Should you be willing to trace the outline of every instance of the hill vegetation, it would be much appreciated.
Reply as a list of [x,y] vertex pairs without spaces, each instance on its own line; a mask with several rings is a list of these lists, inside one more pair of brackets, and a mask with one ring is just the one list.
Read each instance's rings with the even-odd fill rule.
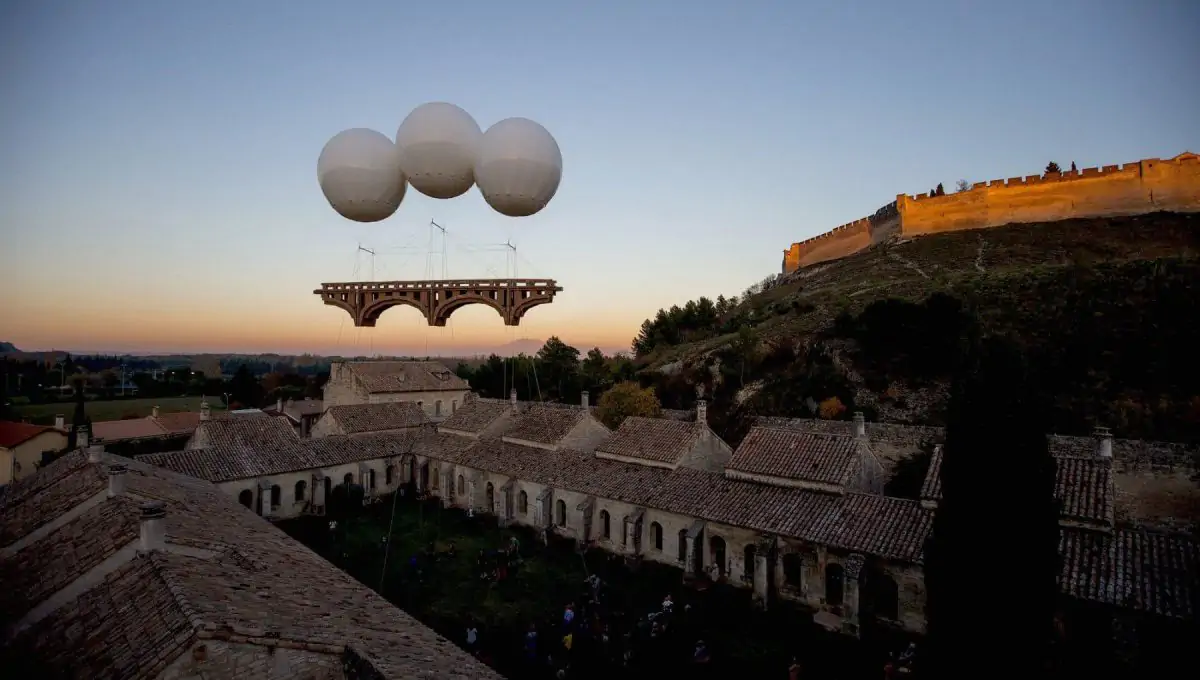
[[949,376],[964,324],[977,316],[985,334],[1006,337],[1023,349],[1051,406],[1050,426],[1061,432],[1085,432],[1096,423],[1112,427],[1119,436],[1184,440],[1200,438],[1200,368],[1192,353],[1200,344],[1200,261],[1200,215],[1157,213],[1130,217],[1073,220],[934,235],[883,244],[852,256],[767,280],[731,301],[698,300],[663,311],[645,322],[632,345],[643,382],[655,385],[664,408],[691,408],[699,389],[713,402],[710,411],[719,430],[736,443],[754,415],[848,417],[855,409],[885,421],[943,425]]

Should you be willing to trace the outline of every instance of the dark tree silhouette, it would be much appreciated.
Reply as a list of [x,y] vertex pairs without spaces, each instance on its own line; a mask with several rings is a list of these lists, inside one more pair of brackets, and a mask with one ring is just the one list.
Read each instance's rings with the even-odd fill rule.
[[953,384],[941,470],[942,495],[927,553],[927,573],[929,637],[922,677],[959,678],[974,676],[980,659],[994,658],[1001,648],[1005,666],[1023,677],[1041,677],[1053,629],[1058,565],[1058,508],[1054,498],[1055,466],[1046,444],[1045,405],[1040,402],[1021,352],[1010,341],[993,338],[980,341],[977,322],[969,328],[960,367]]
[[940,182],[936,187],[935,191],[935,195],[940,196],[944,196],[945,192],[944,185]]
[[1072,161],[1070,170],[1072,171],[1070,172],[1077,172],[1076,162]]
[[1059,165],[1055,162],[1051,160],[1046,167],[1045,172],[1046,175],[1057,174],[1061,173],[1061,169]]

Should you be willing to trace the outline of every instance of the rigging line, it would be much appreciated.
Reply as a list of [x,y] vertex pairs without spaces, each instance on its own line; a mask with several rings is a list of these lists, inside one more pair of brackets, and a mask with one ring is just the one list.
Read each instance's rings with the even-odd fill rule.
[[[342,347],[340,343],[344,326],[346,315],[342,315],[340,322],[335,346],[338,353],[342,352]],[[358,253],[356,250],[354,257],[355,261],[350,278],[352,282],[357,276],[359,268],[358,257]]]

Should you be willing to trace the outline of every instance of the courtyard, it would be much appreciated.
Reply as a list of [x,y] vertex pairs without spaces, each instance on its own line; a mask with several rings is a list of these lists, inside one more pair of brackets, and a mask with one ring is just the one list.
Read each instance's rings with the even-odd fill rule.
[[[698,677],[730,673],[756,678],[785,677],[792,657],[798,658],[808,678],[878,678],[887,651],[898,651],[901,641],[885,636],[886,642],[864,642],[827,632],[811,623],[811,613],[781,602],[765,613],[754,607],[748,590],[717,584],[696,587],[685,583],[680,569],[648,562],[633,564],[600,550],[579,551],[574,541],[554,539],[544,546],[534,532],[522,527],[498,527],[492,518],[405,497],[387,497],[356,512],[336,512],[324,517],[307,516],[279,523],[280,527],[340,568],[459,645],[472,650],[510,678],[549,677],[569,663],[569,678],[644,677],[675,671]],[[565,649],[563,615],[568,604],[578,613],[570,650]],[[663,629],[647,616],[661,611],[667,594],[675,603]],[[537,630],[536,654],[526,644],[530,630]],[[587,583],[593,574],[602,584],[597,597]],[[519,559],[503,557],[516,540]],[[468,644],[468,628],[477,629],[475,645]],[[702,641],[708,653],[696,655],[698,641]]]

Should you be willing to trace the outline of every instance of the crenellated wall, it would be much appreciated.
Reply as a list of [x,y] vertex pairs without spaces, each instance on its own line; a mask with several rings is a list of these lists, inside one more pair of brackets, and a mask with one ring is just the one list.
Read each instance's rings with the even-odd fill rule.
[[912,236],[993,227],[1013,223],[1053,221],[1081,217],[1101,217],[1138,214],[1160,211],[1200,212],[1200,155],[1185,153],[1171,159],[1146,159],[1139,162],[1085,169],[1051,176],[1031,175],[975,184],[970,190],[941,196],[899,194],[895,203],[880,210],[875,215],[840,226],[822,235],[794,244],[785,252],[783,270],[786,274],[802,267],[847,256],[894,235]]

